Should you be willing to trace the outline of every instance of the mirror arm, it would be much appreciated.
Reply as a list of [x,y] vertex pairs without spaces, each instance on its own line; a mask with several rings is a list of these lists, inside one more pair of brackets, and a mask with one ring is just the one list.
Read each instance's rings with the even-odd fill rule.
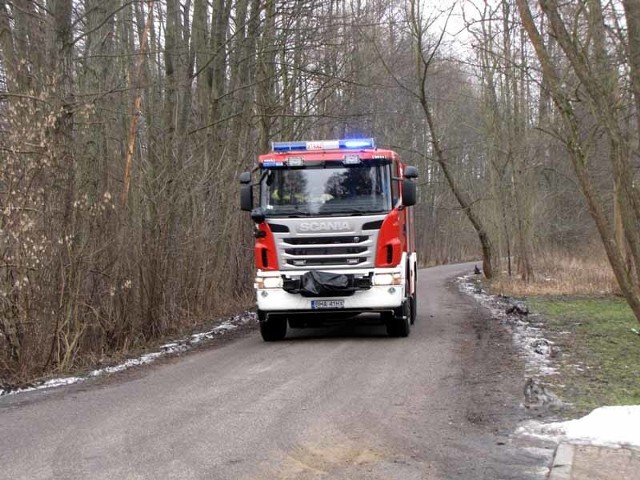
[[268,175],[269,171],[270,170],[265,169],[257,182],[252,184],[253,186],[257,186],[261,184],[265,177]]

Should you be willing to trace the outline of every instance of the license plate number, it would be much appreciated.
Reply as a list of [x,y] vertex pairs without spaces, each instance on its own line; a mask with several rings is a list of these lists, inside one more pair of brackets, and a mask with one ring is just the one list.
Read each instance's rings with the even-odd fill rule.
[[340,309],[344,308],[344,300],[311,300],[311,309]]

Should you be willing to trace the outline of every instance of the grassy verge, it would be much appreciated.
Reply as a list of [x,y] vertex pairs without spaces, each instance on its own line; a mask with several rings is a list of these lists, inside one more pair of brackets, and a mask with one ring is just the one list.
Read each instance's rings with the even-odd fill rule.
[[555,344],[554,365],[560,374],[547,377],[546,381],[551,384],[552,390],[564,401],[573,405],[576,415],[585,414],[595,408],[606,405],[640,405],[640,337],[632,332],[640,326],[622,297],[615,278],[601,247],[595,246],[579,255],[572,252],[547,251],[540,254],[536,260],[535,277],[525,283],[516,276],[501,275],[491,281],[488,289],[495,294],[500,293],[518,298],[525,298],[532,313],[540,313],[544,330],[543,335]]
[[549,377],[552,388],[564,401],[572,404],[576,414],[582,415],[602,405],[617,405],[640,404],[640,337],[631,331],[638,328],[638,323],[624,300],[613,297],[569,297],[536,296],[527,298],[527,302],[534,313],[540,313],[544,320],[546,337],[555,343],[556,350],[555,359],[560,375]]

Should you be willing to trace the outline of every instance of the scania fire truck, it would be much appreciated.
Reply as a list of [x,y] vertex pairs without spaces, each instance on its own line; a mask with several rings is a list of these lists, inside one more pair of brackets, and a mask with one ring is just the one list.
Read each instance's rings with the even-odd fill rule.
[[[255,247],[257,311],[262,337],[266,342],[285,338],[287,329],[318,325],[328,320],[353,317],[364,312],[379,313],[390,337],[407,337],[416,317],[416,291],[417,263],[413,209],[416,199],[417,168],[403,164],[395,151],[376,148],[373,138],[314,141],[273,142],[271,152],[259,156],[255,170],[240,174],[242,210],[249,211],[255,224]],[[254,209],[254,195],[259,204]]]

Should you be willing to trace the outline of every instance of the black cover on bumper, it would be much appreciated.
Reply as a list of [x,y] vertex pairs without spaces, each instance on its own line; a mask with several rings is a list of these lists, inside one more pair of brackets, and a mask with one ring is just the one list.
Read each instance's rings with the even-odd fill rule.
[[312,270],[295,279],[284,279],[283,286],[284,290],[289,293],[300,294],[306,297],[320,297],[343,296],[352,295],[357,289],[367,289],[371,287],[371,277],[357,278],[350,274],[339,274],[328,272]]

